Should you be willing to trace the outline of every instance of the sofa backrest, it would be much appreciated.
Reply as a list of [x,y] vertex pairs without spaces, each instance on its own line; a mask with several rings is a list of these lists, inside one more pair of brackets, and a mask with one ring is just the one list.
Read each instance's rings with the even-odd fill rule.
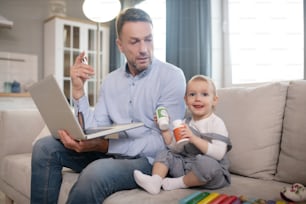
[[306,186],[306,81],[304,80],[290,82],[284,116],[284,121],[282,135],[280,156],[277,168],[277,172],[275,178],[277,180],[290,183],[301,183]]
[[233,146],[232,150],[228,153],[231,164],[230,171],[233,173],[254,178],[269,179],[273,179],[277,169],[277,164],[279,156],[283,119],[287,92],[288,84],[275,82],[253,87],[247,87],[223,88],[218,90],[219,102],[216,108],[216,114],[220,116],[224,121],[228,129]]
[[44,123],[38,110],[34,109],[19,109],[15,110],[1,110],[0,113],[0,160],[3,156],[15,153],[13,154],[24,153],[30,153],[32,150],[32,142],[42,129],[44,125]]

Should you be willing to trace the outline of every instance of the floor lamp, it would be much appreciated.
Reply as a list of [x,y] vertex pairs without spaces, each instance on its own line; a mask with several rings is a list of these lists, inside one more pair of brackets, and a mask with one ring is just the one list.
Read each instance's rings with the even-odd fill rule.
[[100,40],[101,40],[99,36],[100,34],[100,24],[103,23],[110,21],[116,17],[120,11],[121,9],[121,4],[119,0],[84,0],[82,7],[83,12],[84,14],[88,19],[97,23],[96,38],[96,67],[97,65],[96,74],[97,78],[96,79],[96,95],[97,97],[99,93],[100,81],[100,72],[101,74],[100,65],[100,44],[101,46]]

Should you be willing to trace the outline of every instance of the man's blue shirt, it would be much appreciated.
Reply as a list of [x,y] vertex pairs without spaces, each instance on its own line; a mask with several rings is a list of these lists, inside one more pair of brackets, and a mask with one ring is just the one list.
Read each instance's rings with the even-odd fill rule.
[[152,64],[145,70],[134,77],[128,72],[125,65],[118,69],[108,74],[103,81],[100,90],[99,98],[94,110],[90,110],[88,99],[84,96],[75,102],[75,112],[79,111],[83,113],[85,121],[85,128],[103,126],[114,123],[118,124],[122,123],[139,122],[143,122],[145,126],[133,129],[120,133],[120,139],[109,139],[109,145],[108,154],[119,154],[127,156],[145,156],[152,162],[157,152],[165,149],[165,145],[159,130],[154,121],[154,117],[155,111],[158,106],[164,106],[167,108],[171,121],[184,118],[185,110],[184,98],[186,83],[185,77],[182,70],[168,63],[162,62],[154,58]]

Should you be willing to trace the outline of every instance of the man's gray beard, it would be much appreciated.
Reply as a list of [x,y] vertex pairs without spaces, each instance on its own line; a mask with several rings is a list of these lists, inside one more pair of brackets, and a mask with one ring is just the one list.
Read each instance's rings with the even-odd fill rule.
[[152,63],[152,62],[151,58],[150,61],[147,67],[139,69],[136,64],[133,64],[133,69],[137,71],[137,73],[140,73],[147,69]]

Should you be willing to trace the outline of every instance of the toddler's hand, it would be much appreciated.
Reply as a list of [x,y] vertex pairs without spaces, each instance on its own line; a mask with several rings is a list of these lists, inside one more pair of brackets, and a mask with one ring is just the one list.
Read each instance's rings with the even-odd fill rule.
[[196,137],[190,129],[185,123],[184,126],[181,131],[182,138],[186,138],[190,140],[190,142],[192,142],[194,137]]

